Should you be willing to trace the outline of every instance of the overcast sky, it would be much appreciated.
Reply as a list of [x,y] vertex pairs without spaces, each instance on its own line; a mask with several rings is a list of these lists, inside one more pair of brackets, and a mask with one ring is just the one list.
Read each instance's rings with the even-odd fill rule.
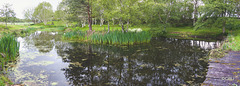
[[12,8],[16,14],[17,18],[21,18],[22,19],[24,18],[24,14],[23,13],[25,9],[35,8],[38,4],[44,1],[49,2],[53,7],[54,12],[56,10],[58,5],[62,0],[0,0],[0,8],[2,8],[5,3],[7,3],[12,4]]

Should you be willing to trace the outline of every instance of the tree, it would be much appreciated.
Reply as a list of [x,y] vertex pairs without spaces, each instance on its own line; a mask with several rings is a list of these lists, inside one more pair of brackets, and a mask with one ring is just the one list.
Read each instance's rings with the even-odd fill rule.
[[[11,9],[11,6],[13,6],[9,4],[5,4],[5,6],[4,4],[2,9],[0,9],[0,13],[2,17],[2,18],[6,25],[6,29],[8,29],[7,26],[7,22],[8,24],[9,20],[11,21],[14,21],[15,20],[16,12],[15,14],[14,10]],[[10,19],[12,16],[12,19],[11,20]]]
[[26,21],[34,21],[32,22],[36,23],[35,18],[33,15],[34,11],[34,9],[27,9],[25,10],[24,11],[24,17]]
[[66,23],[67,28],[68,27],[67,23],[67,21],[68,23],[67,18],[69,15],[67,14],[68,8],[64,1],[64,0],[58,5],[57,9],[54,14],[54,19],[56,20],[60,20]]
[[204,0],[204,3],[205,5],[201,7],[201,12],[202,10],[203,14],[197,21],[195,25],[195,30],[196,30],[201,27],[206,26],[210,26],[208,25],[215,26],[221,26],[222,28],[223,33],[225,33],[225,29],[226,23],[230,18],[235,16],[236,14],[235,9],[237,9],[235,4],[236,4],[236,0]]
[[[69,15],[71,15],[68,19],[70,20],[74,18],[74,19],[80,19],[78,18],[85,19],[86,17],[87,16],[89,27],[89,31],[92,31],[92,2],[91,4],[92,0],[91,1],[89,0],[66,0],[66,3],[69,8]],[[78,21],[80,20],[76,20]]]
[[48,21],[50,21],[52,19],[53,15],[52,5],[49,3],[47,2],[43,2],[39,4],[34,10],[33,16],[35,17],[46,25]]

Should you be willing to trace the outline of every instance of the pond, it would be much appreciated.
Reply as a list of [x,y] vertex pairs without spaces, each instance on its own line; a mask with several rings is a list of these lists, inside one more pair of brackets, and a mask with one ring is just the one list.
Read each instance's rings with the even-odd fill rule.
[[145,44],[128,46],[95,45],[93,44],[81,43],[62,41],[60,34],[51,32],[50,33],[37,31],[29,36],[25,37],[19,37],[18,40],[20,43],[20,55],[16,65],[12,67],[9,71],[10,72],[9,77],[14,83],[23,84],[31,86],[70,86],[93,85],[119,85],[123,86],[142,85],[152,86],[157,85],[173,85],[196,84],[203,83],[207,71],[207,67],[208,63],[199,59],[203,59],[207,55],[208,51],[219,46],[220,42],[212,42],[188,40],[183,40],[168,38],[160,38],[162,37],[153,38],[149,44]]

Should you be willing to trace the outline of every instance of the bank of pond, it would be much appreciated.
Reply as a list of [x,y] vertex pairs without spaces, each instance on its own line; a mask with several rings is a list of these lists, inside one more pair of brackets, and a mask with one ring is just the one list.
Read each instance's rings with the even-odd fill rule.
[[[62,33],[54,32],[47,32],[39,31],[29,34],[27,30],[27,35],[20,37],[16,37],[11,34],[5,34],[0,40],[0,60],[1,64],[0,85],[7,84],[12,84],[11,81],[17,84],[40,85],[84,85],[95,85],[99,84],[106,85],[128,85],[125,83],[129,83],[133,85],[145,84],[158,85],[168,85],[166,84],[176,85],[201,84],[205,79],[207,68],[206,56],[207,56],[210,50],[217,48],[222,44],[221,40],[217,42],[213,42],[189,40],[184,40],[171,38],[153,37],[148,31],[127,31],[129,32],[113,31],[107,32],[101,31],[97,32],[91,31],[70,31]],[[224,49],[238,50],[231,47],[239,47],[237,43],[238,38],[233,38],[236,36],[229,36],[228,41],[223,44]],[[161,77],[160,82],[155,81]],[[124,80],[131,77],[131,80]],[[10,66],[17,64],[19,66]],[[16,60],[21,57],[20,61]],[[10,70],[10,75],[7,74]],[[38,80],[34,82],[31,80]],[[69,77],[75,77],[73,79]]]

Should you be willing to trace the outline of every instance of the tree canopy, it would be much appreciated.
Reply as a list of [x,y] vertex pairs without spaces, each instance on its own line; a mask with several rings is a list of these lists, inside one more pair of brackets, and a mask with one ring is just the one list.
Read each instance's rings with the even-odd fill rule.
[[13,6],[9,4],[5,4],[4,3],[3,8],[0,9],[0,15],[3,17],[1,19],[5,22],[6,26],[7,29],[7,23],[11,21],[12,22],[14,22],[16,19],[16,14],[12,8],[10,7]]
[[39,4],[34,10],[33,17],[34,17],[38,20],[42,22],[46,25],[48,21],[49,21],[53,18],[53,14],[52,5],[48,2],[43,2]]

